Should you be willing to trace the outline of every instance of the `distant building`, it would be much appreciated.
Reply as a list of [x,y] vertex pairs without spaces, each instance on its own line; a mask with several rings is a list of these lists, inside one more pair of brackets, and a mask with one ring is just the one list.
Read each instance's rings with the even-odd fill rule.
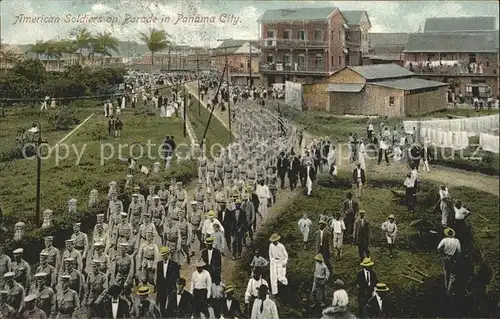
[[470,101],[474,97],[487,98],[500,95],[498,79],[499,73],[499,65],[498,61],[499,53],[498,30],[495,30],[495,17],[461,17],[459,18],[437,18],[427,19],[423,33],[410,34],[404,52],[405,67],[423,78],[450,83],[449,102],[461,93]]
[[346,65],[352,66],[363,65],[363,56],[369,54],[369,32],[371,28],[371,24],[368,15],[367,11],[341,11],[342,14],[348,26],[346,37],[346,43],[348,52]]
[[[173,46],[159,52],[154,52],[154,69],[157,70],[161,69],[168,70],[197,70],[197,58],[201,70],[202,69],[211,68],[209,49],[201,47],[180,46]],[[152,56],[151,52],[147,52],[142,55],[141,59],[136,62],[137,66],[146,65],[151,67]]]
[[397,64],[403,66],[404,62],[404,52],[408,38],[409,33],[369,33],[369,53],[363,56],[363,65],[376,64]]
[[346,20],[338,8],[332,7],[328,8],[307,8],[268,10],[258,19],[259,27],[259,38],[261,46],[261,63],[260,68],[263,84],[283,83],[287,80],[301,82],[310,82],[323,78],[333,72],[344,68],[348,59],[348,48],[346,42],[346,34],[349,29]]
[[303,85],[304,105],[310,110],[321,110],[340,115],[348,114],[359,115],[372,115],[393,117],[416,116],[446,108],[446,91],[447,83],[438,82],[415,78],[413,73],[402,67],[394,64],[385,64],[383,65],[373,65],[346,67],[336,72],[321,82]]
[[258,47],[258,41],[252,40],[241,40],[227,39],[221,43],[218,47],[212,50],[212,56],[215,68],[219,71],[223,70],[226,63],[226,56],[229,70],[229,76],[232,82],[244,84],[250,83],[250,75],[254,84],[260,82],[259,66],[261,50]]

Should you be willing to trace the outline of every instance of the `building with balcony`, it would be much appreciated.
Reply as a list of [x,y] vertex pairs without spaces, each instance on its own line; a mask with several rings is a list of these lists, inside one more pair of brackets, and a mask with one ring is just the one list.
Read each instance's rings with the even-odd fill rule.
[[344,68],[347,62],[348,54],[346,39],[346,33],[349,28],[344,17],[338,8],[300,8],[298,9],[290,9],[268,10],[258,19],[259,27],[259,39],[261,47],[261,61],[260,70],[263,84],[268,85],[275,83],[283,83],[287,80],[307,83],[324,78],[334,71]]
[[[210,53],[208,48],[200,47],[195,47],[176,45],[158,52],[155,52],[153,56],[150,51],[143,54],[139,61],[136,62],[137,65],[147,65],[150,69],[152,68],[156,71],[161,70],[196,70],[198,65],[200,69],[207,69],[212,67],[210,60]],[[154,56],[154,64],[151,63]]]
[[409,33],[369,33],[369,53],[363,56],[363,65],[376,64],[397,64],[403,66],[404,64],[404,52],[408,38]]
[[212,58],[214,62],[214,66],[218,71],[222,71],[224,68],[227,60],[230,81],[239,84],[256,84],[260,83],[259,64],[261,51],[258,46],[258,41],[254,40],[246,40],[226,39],[216,48],[212,50]]
[[447,83],[432,81],[416,78],[413,73],[402,67],[395,64],[381,64],[377,65],[370,65],[347,67],[332,74],[322,82],[303,85],[304,104],[307,109],[327,111],[333,114],[342,115],[349,114],[356,115],[397,117],[412,116],[417,116],[446,108],[446,91]]
[[469,99],[476,97],[487,98],[500,95],[499,86],[499,53],[498,30],[494,31],[495,27],[495,17],[467,17],[465,18],[439,18],[427,19],[423,33],[410,34],[404,52],[404,59],[405,67],[423,78],[450,83],[449,102],[460,93]]
[[363,56],[369,53],[369,32],[371,28],[371,24],[368,15],[367,11],[343,11],[341,12],[346,22],[347,26],[348,26],[346,34],[346,43],[348,52],[346,65],[353,66],[363,65]]

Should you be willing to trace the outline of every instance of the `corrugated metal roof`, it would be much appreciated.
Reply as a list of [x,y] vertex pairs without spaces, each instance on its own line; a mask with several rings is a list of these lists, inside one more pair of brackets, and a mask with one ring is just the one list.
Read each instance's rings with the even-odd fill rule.
[[233,39],[229,39],[224,41],[217,47],[217,49],[230,48],[238,48],[240,47],[247,42],[250,42],[250,40],[241,40]]
[[287,21],[298,21],[307,20],[311,21],[316,20],[323,20],[327,19],[329,15],[333,13],[338,8],[332,7],[328,7],[324,8],[306,8],[288,9],[266,10],[259,18],[256,22],[264,22]]
[[477,17],[453,17],[431,18],[426,19],[424,28],[424,32],[453,32],[476,31],[486,31],[495,30],[495,26],[496,18],[489,16],[479,16]]
[[408,33],[371,33],[369,34],[370,42],[370,47],[385,46],[390,46],[405,45],[408,39]]
[[415,33],[410,35],[404,52],[471,52],[496,52],[498,48],[498,32],[482,32],[480,33]]
[[329,92],[343,92],[354,93],[359,92],[364,88],[365,84],[329,84],[326,91]]
[[348,25],[359,25],[363,16],[364,13],[366,13],[366,11],[360,10],[355,10],[351,11],[341,11],[342,16],[343,16],[346,21]]
[[354,66],[349,68],[359,74],[367,80],[371,80],[384,79],[406,77],[411,76],[414,74],[407,69],[395,64],[375,64],[377,65]]
[[371,82],[370,84],[387,87],[408,91],[410,90],[414,90],[426,88],[439,87],[444,86],[448,86],[448,83],[439,82],[433,81],[417,78],[406,78],[408,79],[403,79],[389,80],[377,82]]

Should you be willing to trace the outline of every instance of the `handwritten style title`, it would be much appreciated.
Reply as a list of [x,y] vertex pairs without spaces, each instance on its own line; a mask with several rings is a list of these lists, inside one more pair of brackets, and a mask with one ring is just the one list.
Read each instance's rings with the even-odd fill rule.
[[147,16],[135,16],[128,14],[121,18],[109,15],[105,16],[92,16],[88,14],[82,14],[74,15],[69,13],[63,16],[28,16],[21,14],[16,16],[13,25],[20,24],[46,24],[66,23],[81,24],[93,24],[102,23],[128,25],[135,24],[173,23],[174,25],[181,24],[218,24],[216,23],[236,25],[241,23],[240,17],[232,14],[223,13],[216,16],[196,16],[180,14],[176,16],[170,16],[166,15],[158,16],[152,14]]

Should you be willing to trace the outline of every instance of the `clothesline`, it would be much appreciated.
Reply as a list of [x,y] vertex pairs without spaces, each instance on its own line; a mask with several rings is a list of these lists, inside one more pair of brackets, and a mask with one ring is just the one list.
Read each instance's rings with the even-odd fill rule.
[[481,146],[483,150],[491,152],[498,154],[500,152],[499,147],[499,136],[492,135],[483,133],[480,133],[479,143]]
[[413,133],[413,128],[420,129],[430,129],[447,132],[467,132],[469,136],[474,136],[480,133],[486,133],[499,128],[499,114],[494,115],[459,119],[443,120],[411,121],[405,121],[403,122],[405,133]]

